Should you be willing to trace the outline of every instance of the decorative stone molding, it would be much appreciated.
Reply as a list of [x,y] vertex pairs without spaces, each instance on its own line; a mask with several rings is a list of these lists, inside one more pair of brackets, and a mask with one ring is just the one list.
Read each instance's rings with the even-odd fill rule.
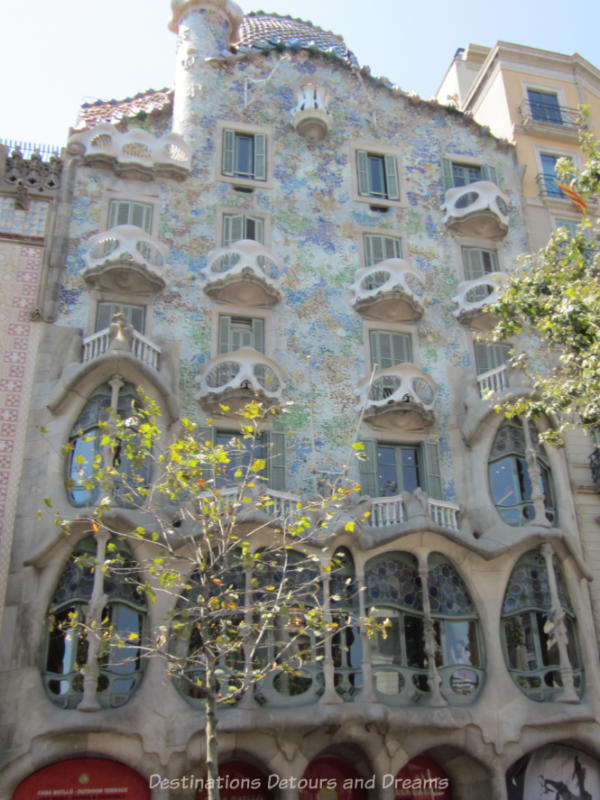
[[207,255],[207,264],[204,291],[215,300],[237,304],[258,307],[273,306],[281,300],[281,264],[265,246],[253,240],[240,240],[230,245],[210,251]]
[[171,0],[172,18],[168,26],[172,32],[177,33],[179,29],[180,22],[190,11],[203,8],[212,8],[218,10],[226,16],[230,25],[230,41],[233,45],[238,39],[238,32],[239,26],[244,16],[243,12],[239,6],[231,0]]
[[360,397],[359,410],[364,412],[364,420],[374,426],[391,430],[416,431],[427,429],[433,424],[435,395],[438,387],[432,378],[412,363],[402,363],[392,367],[377,371],[373,379],[369,378],[362,381],[359,388]]
[[210,410],[218,408],[221,403],[226,403],[234,410],[245,405],[256,396],[264,404],[270,406],[281,402],[283,390],[283,377],[274,362],[253,348],[245,347],[230,353],[223,354],[211,360],[204,365],[197,379],[198,390],[197,397],[203,406]]
[[506,235],[509,226],[508,207],[508,198],[501,192],[496,184],[489,181],[478,181],[467,185],[446,190],[442,211],[445,213],[444,222],[447,227],[461,235],[496,240],[502,239]]
[[[494,272],[469,281],[464,281],[459,284],[458,293],[451,299],[458,306],[453,313],[461,322],[481,322],[480,318],[485,315],[485,309],[497,300],[508,279],[508,274],[504,272]],[[494,325],[495,321],[492,315],[487,315],[490,328]]]
[[28,193],[55,194],[59,186],[63,165],[61,159],[56,156],[51,156],[48,161],[44,161],[38,152],[33,152],[29,158],[24,157],[19,148],[15,148],[6,158],[4,177],[4,183],[14,187],[16,191],[16,207],[25,210],[29,209]]
[[329,100],[328,90],[316,84],[308,83],[297,94],[297,104],[293,111],[292,123],[298,134],[304,138],[310,144],[320,141],[326,136],[330,129],[332,120],[327,108]]
[[86,264],[83,274],[85,280],[96,287],[109,290],[136,292],[149,294],[158,292],[165,286],[165,282],[157,267],[165,267],[167,259],[168,251],[167,247],[145,233],[142,229],[132,225],[121,225],[95,235],[88,242],[88,248],[83,257]]
[[404,260],[393,258],[357,270],[355,280],[351,288],[354,294],[353,306],[357,312],[370,319],[393,322],[416,321],[422,317],[424,309],[423,301],[424,287],[423,277]]
[[140,128],[134,128],[122,134],[113,124],[102,123],[92,128],[71,136],[68,145],[71,149],[81,147],[85,164],[91,166],[105,166],[111,168],[119,177],[149,181],[159,177],[165,177],[183,181],[190,173],[191,150],[181,136],[172,132],[158,138]]

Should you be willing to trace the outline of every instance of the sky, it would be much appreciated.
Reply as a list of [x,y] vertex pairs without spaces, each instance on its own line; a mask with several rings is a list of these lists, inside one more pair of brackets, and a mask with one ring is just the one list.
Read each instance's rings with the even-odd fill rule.
[[[170,0],[4,0],[2,11],[3,34],[0,50],[0,138],[63,146],[81,103],[101,99],[121,99],[152,88],[172,87],[174,77],[176,36],[166,28],[170,15]],[[300,18],[342,36],[361,64],[369,66],[374,76],[385,76],[406,91],[414,91],[426,99],[434,95],[457,49],[471,43],[492,46],[498,39],[568,54],[576,52],[600,68],[600,2],[592,0],[507,0],[496,4],[485,0],[369,0],[258,0],[264,7],[238,1],[244,13],[260,10]]]

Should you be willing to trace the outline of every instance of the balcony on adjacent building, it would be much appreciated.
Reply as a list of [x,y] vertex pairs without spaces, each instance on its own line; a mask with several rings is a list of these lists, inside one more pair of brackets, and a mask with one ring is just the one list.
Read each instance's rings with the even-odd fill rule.
[[496,184],[490,181],[477,181],[463,186],[448,189],[445,194],[445,200],[441,210],[445,213],[444,223],[451,230],[463,236],[475,237],[492,240],[502,239],[506,235],[509,226],[508,205],[508,199],[500,190]]
[[204,290],[211,298],[222,302],[259,307],[270,307],[279,302],[282,296],[280,290],[281,276],[281,264],[265,246],[254,240],[243,239],[223,247],[210,251],[207,256],[207,265]]
[[171,132],[159,138],[140,128],[134,128],[122,134],[115,126],[108,123],[102,123],[90,129],[73,135],[69,139],[69,151],[81,149],[86,165],[110,167],[120,178],[149,181],[159,177],[166,177],[182,181],[190,174],[191,150],[180,135]]
[[161,273],[166,264],[168,251],[167,247],[151,237],[140,228],[133,225],[120,225],[91,237],[87,244],[87,249],[83,256],[86,266],[82,274],[85,280],[97,288],[112,291],[151,294],[160,291],[166,285]]
[[433,424],[435,395],[438,388],[432,378],[412,363],[402,363],[375,372],[373,379],[367,379],[361,382],[359,408],[364,414],[364,420],[376,427],[397,431],[421,431],[427,429]]
[[578,124],[580,116],[580,110],[558,105],[555,96],[549,95],[547,101],[526,99],[519,108],[521,116],[523,128],[530,134],[565,140],[570,139],[577,142],[578,136]]
[[220,355],[203,365],[202,370],[197,379],[198,392],[197,396],[202,405],[209,410],[217,412],[222,403],[235,411],[243,407],[254,398],[266,406],[276,405],[282,401],[283,378],[277,365],[263,354],[250,347],[244,347],[233,352]]
[[392,322],[416,321],[422,317],[424,309],[424,283],[422,277],[403,259],[391,258],[357,270],[355,281],[351,288],[354,294],[353,306],[357,312],[370,319]]
[[461,282],[458,288],[458,293],[451,299],[457,306],[453,313],[462,322],[467,322],[479,328],[491,328],[495,323],[493,316],[486,313],[486,309],[498,299],[509,275],[504,272],[493,272],[474,279]]
[[329,98],[328,90],[317,84],[309,83],[302,87],[297,96],[297,103],[292,112],[293,116],[292,123],[297,132],[301,136],[310,144],[320,141],[327,135],[331,126],[331,117],[327,109]]

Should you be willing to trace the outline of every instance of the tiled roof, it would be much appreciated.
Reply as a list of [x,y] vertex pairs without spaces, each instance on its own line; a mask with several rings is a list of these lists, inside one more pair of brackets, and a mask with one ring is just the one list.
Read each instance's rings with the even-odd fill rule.
[[160,111],[171,106],[173,98],[173,89],[164,88],[158,91],[152,89],[139,93],[135,96],[121,100],[110,100],[106,101],[98,100],[93,103],[86,103],[81,106],[77,125],[77,129],[93,127],[101,122],[115,124],[125,118],[132,117],[142,111],[148,113],[155,111]]
[[267,46],[283,45],[292,49],[297,48],[307,48],[311,47],[323,52],[332,54],[354,66],[359,66],[356,58],[352,52],[347,48],[342,38],[330,32],[324,31],[310,23],[288,17],[259,13],[246,15],[241,23],[239,31],[239,47],[241,51],[252,48],[260,48]]

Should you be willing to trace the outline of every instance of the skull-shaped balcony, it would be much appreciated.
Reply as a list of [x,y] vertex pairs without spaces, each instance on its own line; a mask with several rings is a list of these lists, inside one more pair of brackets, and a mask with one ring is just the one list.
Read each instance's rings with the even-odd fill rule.
[[166,285],[161,273],[166,265],[168,249],[164,245],[151,237],[140,228],[132,225],[120,225],[96,235],[89,240],[87,250],[84,255],[86,266],[83,272],[84,279],[97,288],[108,291],[150,294],[158,292]]
[[391,367],[377,371],[371,379],[364,380],[359,387],[360,398],[359,409],[363,414],[364,420],[375,427],[396,431],[425,431],[434,423],[434,407],[435,397],[438,387],[432,378],[412,363],[402,363]]
[[204,291],[212,298],[222,302],[259,307],[270,307],[279,302],[282,296],[279,288],[281,281],[281,264],[265,246],[254,240],[244,239],[208,252]]
[[496,240],[502,239],[506,235],[509,226],[508,207],[508,199],[499,189],[496,184],[490,181],[478,181],[465,185],[447,190],[442,210],[445,214],[444,223],[451,230],[463,236],[475,237]]
[[488,330],[495,325],[494,316],[485,312],[499,297],[508,278],[508,274],[503,272],[495,272],[484,275],[472,280],[464,281],[460,283],[458,292],[452,299],[457,306],[453,313],[458,320],[480,330]]
[[403,259],[392,258],[358,270],[352,289],[354,296],[353,305],[356,311],[369,319],[391,322],[399,322],[416,321],[422,317],[424,309],[423,305],[424,285],[422,277]]
[[122,134],[112,124],[102,123],[89,130],[72,135],[69,141],[69,148],[78,148],[83,151],[85,164],[89,166],[103,166],[111,168],[119,177],[137,180],[152,180],[160,176],[183,180],[190,174],[190,148],[179,134],[170,133],[158,138],[143,129],[135,128]]
[[321,141],[327,134],[331,127],[331,117],[327,109],[329,98],[328,90],[316,84],[308,83],[298,93],[296,106],[293,110],[292,123],[298,134],[311,144]]
[[217,414],[221,405],[226,405],[234,411],[240,410],[252,400],[257,400],[267,407],[279,404],[282,400],[283,378],[276,364],[254,348],[244,347],[236,351],[218,356],[206,363],[197,379],[198,392],[197,397],[204,408],[210,412]]

